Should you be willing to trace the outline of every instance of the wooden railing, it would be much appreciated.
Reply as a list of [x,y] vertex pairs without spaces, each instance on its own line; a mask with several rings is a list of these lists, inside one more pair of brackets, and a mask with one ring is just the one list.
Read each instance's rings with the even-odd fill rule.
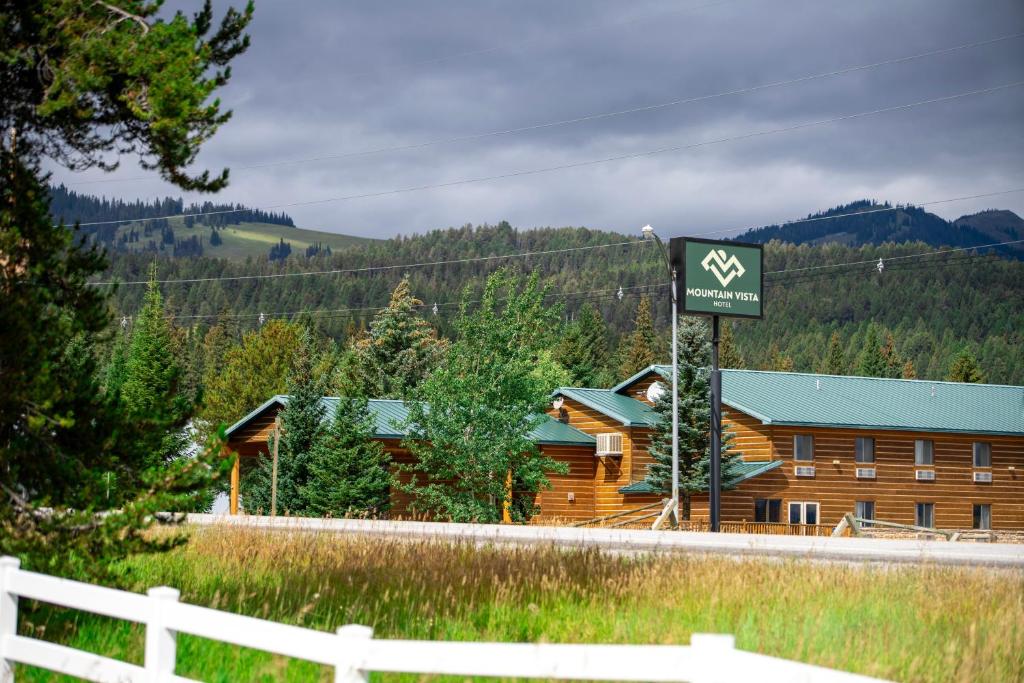
[[[176,674],[178,632],[332,666],[336,683],[368,683],[370,671],[448,676],[586,680],[723,682],[734,681],[812,681],[826,683],[868,682],[876,679],[735,649],[732,635],[693,634],[689,646],[466,642],[374,639],[371,627],[348,624],[331,633],[282,624],[179,602],[179,591],[166,587],[151,588],[145,596],[20,570],[18,559],[0,557],[0,683],[13,683],[18,663],[33,666],[91,681],[115,681],[129,683],[196,683]],[[18,598],[27,598],[145,625],[144,661],[141,666],[18,634]],[[226,671],[221,673],[231,680],[233,672]]]

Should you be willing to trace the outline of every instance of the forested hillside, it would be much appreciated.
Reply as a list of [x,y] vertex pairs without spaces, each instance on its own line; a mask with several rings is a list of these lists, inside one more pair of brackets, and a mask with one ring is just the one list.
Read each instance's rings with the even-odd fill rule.
[[[889,242],[902,242],[919,241],[935,246],[968,247],[1024,239],[1024,220],[1010,211],[990,210],[948,221],[917,207],[894,207],[888,203],[879,204],[869,200],[863,200],[807,216],[803,221],[784,225],[773,225],[747,231],[735,238],[740,241],[763,243],[775,240],[796,244],[820,244],[834,242],[856,246]],[[996,252],[1024,258],[1024,242],[997,247]]]
[[[344,342],[364,328],[403,276],[408,276],[413,294],[425,302],[420,312],[444,334],[449,333],[463,287],[479,287],[485,276],[504,264],[539,273],[551,287],[550,303],[564,303],[563,321],[573,322],[585,301],[594,304],[607,326],[611,349],[610,373],[621,376],[624,341],[633,329],[641,294],[652,295],[657,358],[667,360],[668,303],[663,264],[653,245],[619,234],[574,228],[519,231],[504,223],[495,226],[465,227],[355,246],[325,256],[242,263],[210,258],[157,260],[158,279],[198,279],[204,281],[162,284],[169,308],[178,323],[200,335],[220,318],[237,330],[256,328],[260,318],[302,318],[333,339]],[[745,366],[812,371],[859,372],[865,345],[882,347],[891,374],[944,379],[956,356],[966,349],[976,357],[987,381],[1024,384],[1024,262],[969,252],[906,258],[935,248],[920,242],[853,247],[838,244],[797,246],[771,242],[766,247],[766,319],[732,325],[736,344]],[[145,281],[152,254],[116,254],[106,280]],[[140,308],[143,286],[123,285],[114,297],[119,315],[131,315]],[[252,279],[218,279],[329,270],[355,270],[359,272]],[[559,249],[579,250],[509,259],[460,260]],[[364,271],[369,267],[429,263],[444,263]],[[875,268],[880,257],[885,265],[881,273]],[[593,249],[577,248],[611,244],[617,245]],[[832,268],[825,265],[864,262]]]

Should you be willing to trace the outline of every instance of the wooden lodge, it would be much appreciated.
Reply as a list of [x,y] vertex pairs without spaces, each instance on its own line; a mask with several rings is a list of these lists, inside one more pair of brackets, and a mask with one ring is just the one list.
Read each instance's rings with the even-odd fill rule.
[[[738,370],[723,370],[723,431],[734,433],[732,448],[740,453],[740,462],[732,469],[731,486],[722,496],[722,521],[835,525],[847,511],[864,518],[942,528],[1024,529],[1024,387]],[[548,420],[534,431],[534,439],[546,454],[569,465],[569,473],[550,475],[552,487],[538,494],[539,522],[577,521],[636,509],[661,501],[667,493],[653,490],[646,481],[651,433],[658,420],[652,406],[659,393],[670,389],[671,366],[652,366],[610,389],[564,388],[555,391]],[[232,480],[231,511],[238,512],[238,471],[264,452],[277,414],[288,398],[275,396],[229,429],[229,447],[241,455]],[[378,438],[397,461],[409,459],[397,427],[407,415],[401,401],[370,401]],[[707,493],[692,495],[692,518],[708,517]],[[408,500],[394,494],[391,509],[400,516],[408,511]],[[324,398],[330,416],[337,399]]]

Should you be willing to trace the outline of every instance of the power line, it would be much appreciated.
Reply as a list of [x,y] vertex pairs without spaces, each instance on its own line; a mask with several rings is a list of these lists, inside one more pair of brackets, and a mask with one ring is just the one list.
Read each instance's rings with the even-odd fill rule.
[[876,264],[880,259],[883,263],[887,261],[896,261],[933,255],[951,253],[981,249],[1020,243],[1024,243],[1024,239],[1015,240],[979,245],[939,250],[917,254],[886,257],[836,264],[829,264],[788,269],[776,271],[770,271],[763,273],[766,275],[817,270],[836,267],[853,265]]
[[[358,268],[247,275],[243,276],[224,276],[200,278],[166,279],[156,280],[156,284],[184,284],[223,281],[255,280],[327,275],[366,273],[381,271],[409,269],[442,265],[449,265],[575,252],[621,246],[626,248],[644,243],[643,239],[629,241],[552,250],[548,250],[508,254],[382,266],[370,266]],[[817,216],[782,222],[780,226],[837,219],[898,210],[914,207],[935,205],[1015,193],[1024,191],[1024,187],[1005,190],[929,201],[911,205],[899,205],[825,216]],[[758,229],[765,226],[733,228],[689,234],[692,237],[700,237],[730,232]],[[95,286],[116,285],[147,285],[149,280],[138,280],[121,282],[114,280],[87,283]]]
[[[386,196],[433,189],[440,189],[489,181],[534,175],[656,155],[671,152],[685,151],[714,145],[783,133],[885,113],[900,111],[927,105],[958,100],[968,97],[992,93],[1024,85],[1024,80],[996,86],[887,107],[776,128],[750,132],[744,134],[694,143],[679,145],[539,168],[444,182],[322,199],[287,203],[257,208],[263,211],[301,206],[307,206]],[[126,219],[80,223],[79,227],[129,223],[178,218],[238,213],[253,209],[234,209],[220,211],[187,213],[140,219]]]
[[[733,96],[793,85],[921,59],[975,48],[1024,37],[1024,31],[993,38],[881,61],[842,68],[830,71],[699,96],[675,99],[664,102],[618,110],[588,114],[572,118],[552,121],[506,129],[437,139],[415,143],[313,157],[236,166],[232,170],[249,170],[374,155],[385,153],[415,150],[434,146],[464,142],[570,125],[700,102],[729,96]],[[77,185],[155,180],[154,176],[136,176],[129,178],[114,178],[80,181],[68,184]]]

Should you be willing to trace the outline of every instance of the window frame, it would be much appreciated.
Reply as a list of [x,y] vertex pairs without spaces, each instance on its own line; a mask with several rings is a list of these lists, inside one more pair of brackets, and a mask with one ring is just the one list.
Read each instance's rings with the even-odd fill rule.
[[[787,508],[787,523],[791,525],[795,524],[816,526],[821,524],[820,503],[816,501],[788,501]],[[815,520],[813,523],[807,522],[807,511],[809,507],[813,507]],[[792,512],[796,505],[800,511],[799,514],[800,522],[792,522]]]
[[[876,460],[875,449],[876,443],[874,437],[855,437],[855,447],[854,449],[855,463],[860,464],[875,464]],[[863,459],[862,445],[870,445],[870,459]]]
[[[930,439],[915,439],[914,452],[914,462],[915,466],[934,466],[934,441]],[[925,461],[919,456],[924,455],[919,452],[919,444],[928,446],[927,451],[927,461]]]
[[[936,528],[935,523],[935,503],[925,501],[923,502],[915,502],[915,526],[933,529]],[[928,514],[930,524],[923,523],[922,516],[922,511],[926,511]]]
[[[972,464],[974,468],[991,468],[991,442],[983,441],[974,441],[972,444]],[[985,446],[981,449],[984,454],[986,462],[983,464],[979,464],[979,446]]]
[[[814,434],[795,434],[793,437],[793,460],[799,462],[813,462],[815,453]],[[804,458],[799,456],[800,450],[798,446],[802,439],[807,439],[806,443],[809,443],[809,457]]]
[[992,526],[991,503],[974,503],[972,506],[972,528],[978,530],[991,530]]
[[[859,500],[855,502],[855,517],[866,520],[875,520],[875,512],[876,508],[874,500],[866,501]],[[869,506],[869,514],[862,514],[867,508],[864,506]],[[863,522],[863,526],[870,526],[868,522]]]
[[[754,519],[755,523],[781,523],[781,514],[782,498],[754,498]],[[763,504],[762,510],[764,519],[758,519],[759,509],[758,511],[759,503]],[[772,508],[775,508],[774,521],[772,518]]]

